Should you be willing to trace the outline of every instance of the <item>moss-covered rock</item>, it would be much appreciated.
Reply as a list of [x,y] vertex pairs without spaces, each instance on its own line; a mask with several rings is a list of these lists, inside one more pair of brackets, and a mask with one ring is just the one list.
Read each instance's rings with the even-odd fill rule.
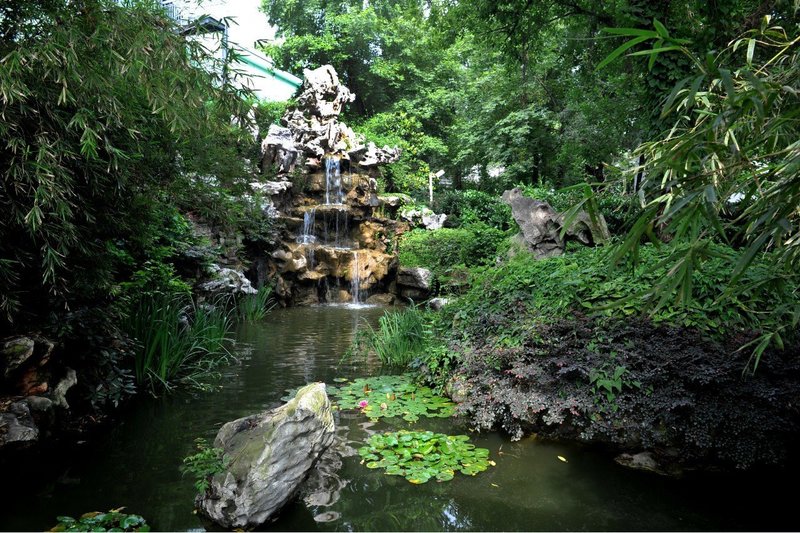
[[196,504],[201,514],[224,528],[252,528],[267,522],[287,503],[292,499],[320,456],[334,440],[334,422],[324,383],[314,383],[301,388],[291,401],[273,410],[232,421],[222,426],[215,440],[214,446],[223,449],[227,467],[224,472],[214,477],[208,490],[197,497]]

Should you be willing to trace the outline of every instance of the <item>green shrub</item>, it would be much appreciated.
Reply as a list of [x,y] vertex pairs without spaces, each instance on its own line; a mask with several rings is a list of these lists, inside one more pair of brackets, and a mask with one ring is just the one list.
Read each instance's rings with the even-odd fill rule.
[[501,201],[500,196],[489,194],[482,191],[470,189],[466,190],[447,190],[436,199],[435,210],[448,214],[448,222],[458,226],[476,223],[482,223],[497,229],[504,230],[515,227],[509,206]]
[[402,150],[399,160],[386,166],[381,170],[386,191],[410,193],[422,190],[427,187],[430,168],[427,161],[446,156],[447,148],[441,139],[426,134],[423,130],[423,126],[418,118],[404,111],[376,113],[362,124],[356,126],[356,130],[364,135],[367,141],[375,142],[377,146],[398,146]]
[[474,223],[461,228],[444,228],[432,231],[417,229],[403,235],[399,245],[399,260],[403,266],[428,268],[436,275],[440,282],[447,282],[448,277],[458,272],[458,266],[468,267],[489,264],[495,260],[498,248],[506,239],[506,233],[494,227],[481,223]]
[[729,259],[738,253],[722,245],[708,244],[717,256],[692,273],[692,298],[672,305],[668,297],[661,306],[654,306],[651,294],[655,282],[667,274],[665,260],[677,252],[671,247],[642,246],[638,264],[612,269],[603,250],[583,248],[567,255],[536,261],[529,254],[521,253],[498,267],[475,269],[469,292],[444,310],[466,326],[524,328],[523,323],[493,325],[482,318],[496,314],[505,309],[519,308],[520,314],[538,319],[565,318],[577,309],[609,316],[633,316],[649,312],[653,322],[693,328],[713,337],[729,336],[735,332],[757,331],[773,323],[778,324],[787,319],[787,314],[765,315],[759,311],[769,303],[774,309],[776,301],[786,303],[785,313],[789,313],[799,284],[796,276],[776,270],[767,256],[756,265],[742,282],[750,287],[747,300],[736,300],[723,305],[717,302],[725,290],[735,261]]
[[209,488],[211,478],[216,474],[224,472],[229,458],[223,456],[222,448],[210,447],[205,439],[201,438],[196,438],[195,443],[196,453],[184,458],[181,470],[184,475],[189,474],[195,478],[195,487],[198,493],[204,494]]
[[265,137],[271,124],[280,124],[280,120],[290,106],[294,105],[294,101],[274,101],[260,100],[253,106],[255,117],[255,121],[260,133],[261,137]]

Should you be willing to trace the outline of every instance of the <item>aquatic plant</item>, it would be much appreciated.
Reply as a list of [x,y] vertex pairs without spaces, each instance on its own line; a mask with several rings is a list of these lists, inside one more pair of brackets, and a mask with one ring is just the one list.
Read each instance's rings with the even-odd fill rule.
[[374,353],[384,365],[403,367],[407,366],[418,357],[422,355],[432,339],[432,333],[423,311],[412,305],[402,311],[387,312],[380,317],[377,330],[371,326],[358,332],[352,346],[347,355]]
[[140,343],[135,358],[135,371],[137,382],[148,386],[152,392],[162,389],[169,389],[178,381],[200,387],[200,381],[211,374],[215,368],[230,358],[231,354],[229,347],[231,339],[232,322],[230,314],[223,305],[198,305],[184,295],[144,294],[131,307],[132,311],[122,323],[123,329]]
[[126,514],[121,512],[125,507],[121,507],[104,513],[100,512],[92,512],[83,514],[77,519],[67,516],[57,516],[58,524],[49,531],[66,531],[70,532],[75,531],[129,531],[148,532],[151,530],[143,517],[133,514]]
[[275,305],[271,298],[273,287],[266,285],[255,294],[243,296],[237,303],[237,318],[241,321],[251,322],[260,320],[264,318],[267,312],[271,310]]
[[452,417],[456,404],[445,398],[434,394],[430,388],[416,385],[410,373],[402,375],[388,375],[356,379],[342,386],[331,388],[330,394],[336,401],[338,408],[342,410],[358,409],[371,419],[400,417],[409,422],[416,422],[421,417]]
[[223,456],[222,448],[210,447],[205,439],[198,437],[195,441],[196,453],[188,456],[183,459],[183,465],[180,470],[184,475],[191,474],[195,479],[194,485],[198,492],[202,494],[209,488],[211,479],[215,474],[223,472],[227,464],[228,458]]
[[465,435],[452,436],[428,431],[402,431],[374,435],[368,440],[368,445],[359,449],[359,454],[367,467],[372,469],[384,468],[387,475],[399,475],[404,477],[410,482],[416,484],[424,483],[434,478],[439,482],[452,480],[456,472],[473,476],[486,470],[491,466],[495,466],[495,462],[489,459],[489,449],[477,448],[469,442],[469,437]]

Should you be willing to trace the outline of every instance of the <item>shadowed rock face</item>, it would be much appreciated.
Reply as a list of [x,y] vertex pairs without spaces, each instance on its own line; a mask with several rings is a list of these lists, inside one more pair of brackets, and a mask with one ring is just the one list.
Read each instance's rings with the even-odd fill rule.
[[520,233],[515,238],[516,243],[529,251],[538,259],[560,255],[564,252],[566,240],[576,240],[586,245],[598,244],[610,238],[610,234],[603,216],[599,214],[594,220],[587,212],[579,212],[562,237],[561,232],[564,225],[564,215],[559,213],[546,202],[525,197],[518,187],[503,193],[502,201],[511,207],[513,217],[520,228]]
[[321,455],[334,442],[334,424],[330,404],[323,383],[314,383],[301,388],[293,400],[273,410],[232,421],[222,426],[213,445],[224,450],[224,457],[228,458],[226,471],[215,476],[208,491],[198,496],[196,504],[201,514],[213,522],[225,528],[254,528],[272,519],[281,508],[293,498]]
[[520,228],[520,237],[517,241],[531,252],[537,259],[561,255],[565,247],[565,242],[559,235],[561,227],[559,215],[548,203],[523,196],[520,189],[516,188],[509,191],[505,191],[502,197],[503,202],[509,205],[512,210],[512,215]]

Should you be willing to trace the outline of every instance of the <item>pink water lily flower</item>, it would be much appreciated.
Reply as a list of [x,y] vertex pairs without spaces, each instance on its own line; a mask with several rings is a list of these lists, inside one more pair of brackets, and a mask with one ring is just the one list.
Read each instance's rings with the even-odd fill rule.
[[368,401],[366,400],[361,400],[358,405],[359,405],[359,408],[363,409],[367,407],[368,403]]

